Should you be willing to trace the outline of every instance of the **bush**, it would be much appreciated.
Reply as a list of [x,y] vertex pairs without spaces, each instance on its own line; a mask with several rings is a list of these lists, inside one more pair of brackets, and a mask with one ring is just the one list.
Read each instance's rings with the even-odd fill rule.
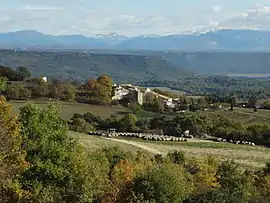
[[35,104],[27,104],[21,108],[20,115],[20,119],[22,126],[21,132],[23,137],[23,144],[24,148],[27,153],[26,160],[30,161],[30,166],[20,175],[20,182],[22,185],[31,195],[24,200],[27,202],[79,202],[90,195],[86,193],[85,187],[87,187],[87,174],[88,176],[86,157],[81,145],[67,134],[68,127],[66,122],[59,117],[59,112],[56,106],[51,105],[43,110]]
[[139,176],[134,180],[134,184],[132,188],[135,198],[143,200],[143,202],[181,202],[187,198],[192,190],[192,184],[188,184],[188,176],[182,167],[176,166],[168,164],[163,164],[159,166],[155,166],[147,171],[146,173]]
[[27,100],[31,98],[32,92],[28,89],[21,85],[8,85],[6,91],[7,98],[10,100],[12,99],[17,100]]
[[84,133],[89,133],[90,131],[94,131],[95,129],[91,124],[87,122],[82,118],[75,118],[70,122],[69,123],[69,129],[72,131]]
[[184,164],[186,160],[185,155],[185,153],[184,152],[176,151],[172,151],[174,152],[169,152],[167,156],[172,163],[175,164]]

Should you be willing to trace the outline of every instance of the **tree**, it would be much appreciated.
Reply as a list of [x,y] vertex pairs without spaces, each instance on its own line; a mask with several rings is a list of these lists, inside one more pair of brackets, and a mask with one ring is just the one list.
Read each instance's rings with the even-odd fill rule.
[[189,107],[189,110],[193,112],[195,112],[201,110],[201,106],[198,104],[198,100],[196,103],[195,99],[191,98],[190,100],[191,100]]
[[145,132],[149,130],[149,124],[150,126],[149,120],[145,119],[141,119],[137,121],[136,125],[139,131],[141,132]]
[[31,73],[27,67],[23,66],[18,66],[16,72],[17,72],[19,76],[19,80],[22,81],[23,81],[31,77]]
[[257,99],[255,95],[253,94],[251,94],[248,99],[248,106],[249,108],[253,108],[253,106],[255,106],[257,102]]
[[165,128],[168,121],[165,116],[161,116],[157,117],[154,117],[154,118],[150,120],[150,129],[154,129],[163,130]]
[[112,92],[113,82],[111,77],[105,75],[101,75],[97,80],[97,85],[96,90],[97,90],[101,100],[103,103],[108,104],[111,102]]
[[183,96],[179,97],[179,100],[175,108],[176,112],[177,111],[187,110],[188,108],[188,100],[186,96]]
[[184,164],[186,160],[185,153],[180,151],[171,151],[173,152],[169,152],[167,156],[170,161],[174,164]]
[[103,75],[104,76],[100,76],[97,80],[93,79],[87,80],[83,87],[85,92],[91,103],[106,105],[111,103],[113,82],[111,78],[109,76]]
[[235,96],[231,95],[229,99],[230,105],[230,110],[233,111],[234,109],[234,105],[235,107],[236,100]]
[[97,80],[95,79],[90,79],[86,81],[84,85],[84,88],[88,90],[92,90],[91,91],[95,89],[97,84]]
[[42,109],[36,105],[29,103],[22,107],[20,113],[20,119],[22,126],[21,132],[23,137],[23,144],[24,148],[27,153],[26,159],[30,162],[30,166],[21,176],[20,181],[24,188],[28,188],[32,195],[24,201],[31,202],[79,202],[83,199],[88,197],[85,191],[87,176],[85,155],[80,144],[67,134],[68,127],[66,122],[60,118],[58,109],[54,104],[44,109]]
[[200,110],[204,110],[207,106],[207,102],[205,98],[206,97],[202,97],[198,99],[197,102]]
[[127,201],[126,201],[130,193],[130,188],[133,182],[134,175],[134,171],[133,166],[128,160],[120,160],[114,167],[111,174],[111,194],[109,194],[104,200],[103,198],[103,202],[112,202],[110,201],[117,202],[129,202]]
[[0,65],[0,77],[5,77],[10,81],[17,81],[19,79],[19,75],[18,74],[14,69],[3,66]]
[[179,115],[172,119],[167,126],[165,126],[167,130],[167,133],[174,136],[177,135],[181,135],[179,134],[184,133],[184,131],[189,130],[192,135],[196,136],[200,136],[209,131],[208,127],[207,119],[194,113],[188,113],[190,114]]
[[147,104],[152,104],[154,100],[155,96],[151,93],[150,94],[149,92],[145,94],[144,99],[144,103]]
[[212,157],[208,157],[207,160],[205,160],[202,162],[198,164],[199,171],[198,172],[194,174],[194,180],[196,188],[196,190],[195,195],[199,195],[208,193],[220,188],[220,185],[218,181],[217,174],[218,162]]
[[46,82],[40,79],[36,82],[38,83],[33,87],[33,96],[38,98],[39,97],[47,97],[49,93],[49,84]]
[[219,190],[218,195],[226,202],[247,202],[250,197],[250,192],[252,188],[252,181],[250,176],[244,173],[239,170],[237,165],[233,162],[223,162],[219,167],[217,173],[218,178],[218,182],[219,182],[221,187]]
[[142,110],[141,106],[135,103],[132,104],[128,107],[132,110],[133,114],[136,114],[134,115],[141,113],[142,111]]
[[90,133],[88,132],[93,131],[95,130],[94,125],[93,127],[90,123],[86,122],[83,118],[72,118],[70,122],[69,123],[69,129],[72,131],[84,133]]
[[5,77],[0,77],[0,94],[1,96],[1,92],[6,90],[7,82],[7,78]]
[[112,94],[112,90],[113,84],[112,78],[106,75],[104,75],[100,76],[97,80],[97,82],[98,84],[103,86],[106,87],[107,91],[111,93],[109,94]]
[[20,126],[18,122],[17,117],[12,114],[11,106],[7,103],[4,97],[0,97],[0,202],[8,202],[17,201],[24,195],[24,191],[22,190],[17,178],[17,176],[25,170],[28,164],[25,160],[25,153],[21,147],[22,139],[20,133]]
[[28,89],[21,85],[13,84],[15,85],[8,85],[6,90],[6,94],[8,99],[21,100],[26,100],[31,98],[32,94],[32,92]]
[[135,178],[133,187],[132,188],[133,192],[133,196],[135,200],[134,202],[181,202],[186,199],[189,195],[193,188],[192,184],[188,182],[188,177],[184,170],[181,166],[177,166],[169,164],[160,164],[162,165],[157,165],[153,167],[148,170],[143,174]]
[[127,114],[127,115],[123,117],[120,121],[121,131],[126,132],[133,132],[137,130],[136,124],[137,120],[137,117],[133,114]]
[[152,105],[152,110],[156,112],[163,113],[165,109],[165,105],[163,101],[159,98],[156,97],[156,99],[155,97]]
[[51,89],[50,96],[57,99],[65,101],[71,101],[75,99],[76,93],[77,90],[75,86],[69,84],[66,84],[62,85],[53,85]]

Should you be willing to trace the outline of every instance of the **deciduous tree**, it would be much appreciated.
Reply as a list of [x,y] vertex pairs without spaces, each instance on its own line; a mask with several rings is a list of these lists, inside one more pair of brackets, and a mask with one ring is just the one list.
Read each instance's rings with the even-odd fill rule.
[[86,167],[85,155],[79,143],[67,134],[68,127],[66,122],[60,118],[58,108],[52,104],[47,108],[43,109],[33,104],[29,103],[21,108],[20,119],[22,126],[23,146],[27,153],[26,159],[30,162],[30,166],[22,175],[20,180],[24,188],[26,188],[31,191],[32,195],[27,201],[38,202],[79,202],[88,196],[84,190],[87,178],[86,177],[88,173],[85,171]]
[[25,170],[28,165],[25,159],[25,153],[21,147],[22,141],[20,133],[20,126],[18,122],[17,117],[12,114],[11,106],[7,103],[4,97],[0,97],[0,202],[10,202],[17,201],[25,194],[20,185],[18,181],[17,176],[21,174]]
[[16,72],[17,72],[19,76],[19,80],[20,80],[22,81],[27,79],[31,77],[31,73],[27,67],[23,66],[18,66]]

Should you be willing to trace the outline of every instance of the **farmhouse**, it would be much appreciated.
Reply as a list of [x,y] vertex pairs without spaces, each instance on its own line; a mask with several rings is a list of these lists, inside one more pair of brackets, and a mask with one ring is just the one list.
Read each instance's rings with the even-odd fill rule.
[[179,101],[177,99],[166,96],[153,91],[152,92],[150,88],[143,88],[135,86],[131,84],[123,84],[119,85],[115,84],[113,86],[113,90],[114,94],[112,98],[112,100],[121,100],[127,98],[129,98],[129,100],[134,101],[141,105],[143,105],[144,101],[144,96],[147,94],[152,94],[152,95],[161,99],[167,107],[172,108],[174,108]]
[[113,88],[114,96],[113,94],[112,100],[121,100],[125,98],[130,98],[132,100],[137,102],[138,104],[143,105],[143,101],[144,93],[137,87],[130,84],[122,84],[120,85],[114,85]]

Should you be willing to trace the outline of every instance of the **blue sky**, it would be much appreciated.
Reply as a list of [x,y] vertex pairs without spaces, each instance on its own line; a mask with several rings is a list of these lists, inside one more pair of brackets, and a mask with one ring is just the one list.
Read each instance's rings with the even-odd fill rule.
[[268,29],[269,24],[266,20],[270,11],[270,0],[137,0],[133,1],[129,0],[48,0],[44,1],[38,0],[5,0],[1,2],[0,13],[0,32],[5,32],[29,29],[33,29],[50,34],[82,34],[87,36],[91,36],[99,34],[116,33],[130,36],[135,35],[156,35],[176,34],[186,31],[206,28],[214,26],[231,27],[241,27],[263,28]]

